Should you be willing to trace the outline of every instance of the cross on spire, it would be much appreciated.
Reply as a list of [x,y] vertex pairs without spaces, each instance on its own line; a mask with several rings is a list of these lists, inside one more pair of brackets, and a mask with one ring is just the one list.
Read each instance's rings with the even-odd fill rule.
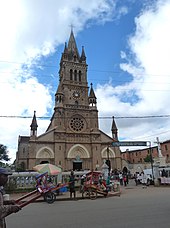
[[70,24],[71,31],[73,31],[73,28],[76,27],[72,24]]

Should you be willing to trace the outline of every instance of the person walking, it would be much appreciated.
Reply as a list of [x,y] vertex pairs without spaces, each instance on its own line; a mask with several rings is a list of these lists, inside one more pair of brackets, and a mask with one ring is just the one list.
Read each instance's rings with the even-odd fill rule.
[[14,200],[5,200],[4,197],[5,194],[4,187],[8,180],[8,175],[9,175],[13,174],[7,171],[9,170],[0,167],[0,228],[6,228],[6,226],[5,217],[12,213],[15,213],[22,209],[21,208],[20,206],[16,204]]

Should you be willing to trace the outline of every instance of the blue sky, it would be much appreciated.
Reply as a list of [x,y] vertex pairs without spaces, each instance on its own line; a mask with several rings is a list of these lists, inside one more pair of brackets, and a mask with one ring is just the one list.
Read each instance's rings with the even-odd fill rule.
[[[170,126],[170,117],[163,117],[170,114],[168,106],[170,89],[170,71],[169,67],[170,51],[170,13],[170,0],[92,0],[76,0],[72,1],[64,0],[52,0],[48,1],[34,0],[8,0],[0,2],[0,24],[1,28],[0,47],[0,99],[1,107],[0,116],[7,116],[0,118],[0,133],[1,143],[8,147],[12,162],[16,157],[18,135],[29,135],[31,119],[27,118],[12,118],[8,116],[32,116],[35,109],[38,116],[52,116],[54,105],[54,95],[57,89],[58,81],[59,62],[64,48],[64,43],[68,41],[72,24],[79,52],[84,45],[88,66],[88,82],[93,84],[97,99],[97,105],[100,117],[110,117],[105,119],[100,119],[100,129],[111,136],[111,117],[115,116],[120,140],[142,140],[151,141],[153,146],[157,136],[162,141],[169,140]],[[38,119],[38,135],[45,131],[49,123],[49,119]],[[135,117],[153,116],[164,116],[157,118],[125,118],[121,119],[117,117]]]

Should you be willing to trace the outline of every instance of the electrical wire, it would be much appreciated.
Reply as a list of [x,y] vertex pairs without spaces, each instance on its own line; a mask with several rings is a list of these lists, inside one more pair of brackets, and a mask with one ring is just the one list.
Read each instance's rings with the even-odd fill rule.
[[[159,115],[143,116],[102,116],[104,117],[100,116],[99,115],[98,119],[114,119],[112,118],[117,119],[142,119],[157,118],[170,118],[170,114],[168,115]],[[23,116],[7,115],[0,115],[0,118],[14,118],[29,119],[34,117],[32,116]],[[40,119],[49,119],[52,117],[50,116],[38,116],[35,118]],[[92,119],[97,117],[88,117],[88,119]],[[69,117],[64,117],[65,119],[68,118],[69,120]],[[60,118],[62,118],[61,116]]]

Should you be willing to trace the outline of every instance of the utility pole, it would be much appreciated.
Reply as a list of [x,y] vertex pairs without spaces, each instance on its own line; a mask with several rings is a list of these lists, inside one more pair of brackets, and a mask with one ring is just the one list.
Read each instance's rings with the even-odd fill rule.
[[149,149],[151,162],[151,167],[153,180],[154,182],[154,178],[153,165],[153,160],[152,151],[151,142],[149,141],[148,140],[149,144]]
[[163,157],[161,150],[160,141],[159,142],[159,137],[156,137],[156,142],[158,146],[158,157],[161,158]]
[[161,145],[158,137],[156,137],[156,142],[155,143],[157,144],[158,148],[158,160],[157,158],[158,161],[156,162],[159,162],[159,166],[165,166],[163,167],[167,166],[166,162],[166,158],[167,157],[163,156],[161,149]]

